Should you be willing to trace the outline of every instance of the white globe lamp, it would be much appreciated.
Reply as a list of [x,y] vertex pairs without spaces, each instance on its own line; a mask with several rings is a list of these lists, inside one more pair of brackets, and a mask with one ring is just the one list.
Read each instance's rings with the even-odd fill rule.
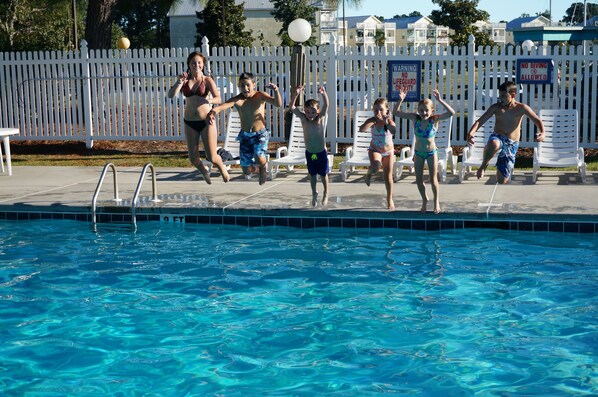
[[528,40],[523,41],[522,45],[521,43],[522,48],[528,51],[528,52],[534,49],[535,45],[532,40],[526,39]]
[[304,19],[300,18],[294,20],[289,24],[288,28],[288,32],[289,36],[294,42],[298,43],[302,43],[308,40],[311,36],[312,32],[310,23]]

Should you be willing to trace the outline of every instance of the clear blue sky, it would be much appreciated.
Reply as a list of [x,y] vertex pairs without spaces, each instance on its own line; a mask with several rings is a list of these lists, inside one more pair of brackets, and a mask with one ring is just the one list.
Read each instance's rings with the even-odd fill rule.
[[[416,2],[379,0],[361,0],[361,7],[357,9],[346,6],[345,12],[347,16],[375,15],[382,16],[387,19],[392,18],[394,15],[409,14],[414,11],[419,11],[423,16],[428,16],[432,10],[439,9],[439,5],[433,4],[431,0],[421,0]],[[519,17],[525,13],[533,17],[537,13],[550,9],[551,0],[480,0],[478,4],[480,9],[487,11],[490,15],[490,22],[509,21]],[[552,19],[556,22],[562,19],[567,9],[576,2],[583,3],[585,0],[552,0]],[[591,0],[587,3],[596,3],[596,0]],[[343,9],[339,8],[339,18]]]

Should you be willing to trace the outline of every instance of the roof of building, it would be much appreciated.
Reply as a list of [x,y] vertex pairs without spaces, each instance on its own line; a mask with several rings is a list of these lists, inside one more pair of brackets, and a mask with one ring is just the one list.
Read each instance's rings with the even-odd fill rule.
[[428,17],[423,16],[412,16],[414,17],[395,18],[389,19],[385,19],[384,22],[387,23],[395,23],[396,29],[407,29],[408,25],[416,23],[423,19],[427,19],[429,23],[430,22]]
[[[199,0],[182,0],[177,4],[173,4],[168,13],[167,16],[171,17],[176,16],[195,16],[197,11],[202,11],[204,8]],[[245,2],[244,9],[247,10],[274,10],[274,7],[270,0],[235,0],[235,4],[239,5]]]
[[[381,23],[379,19],[372,15],[365,15],[363,16],[357,16],[345,17],[345,20],[348,28],[356,28],[357,24],[365,22],[368,19],[372,18]],[[340,15],[338,19],[338,20],[342,22],[342,18]]]
[[527,23],[534,22],[538,22],[546,24],[550,22],[549,21],[548,19],[542,16],[533,16],[531,17],[522,17],[516,18],[507,23],[507,30],[519,29],[522,28],[522,25]]

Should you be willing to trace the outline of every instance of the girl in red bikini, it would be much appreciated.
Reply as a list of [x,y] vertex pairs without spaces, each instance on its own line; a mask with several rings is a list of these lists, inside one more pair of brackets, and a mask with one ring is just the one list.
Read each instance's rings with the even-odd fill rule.
[[203,73],[206,59],[202,53],[192,52],[187,59],[188,71],[178,76],[178,81],[169,90],[168,97],[173,98],[181,91],[186,98],[186,104],[184,112],[184,129],[188,150],[189,160],[202,174],[207,183],[211,184],[210,176],[199,155],[199,137],[202,140],[207,160],[213,163],[219,170],[225,183],[229,181],[229,175],[226,168],[217,152],[217,131],[215,125],[206,124],[206,118],[213,105],[222,103],[219,91],[213,79]]

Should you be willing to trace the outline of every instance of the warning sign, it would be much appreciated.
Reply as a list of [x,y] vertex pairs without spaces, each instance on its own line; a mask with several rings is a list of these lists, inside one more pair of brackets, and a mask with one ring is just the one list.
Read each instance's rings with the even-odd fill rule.
[[401,89],[407,89],[408,91],[404,102],[418,102],[421,97],[421,61],[388,61],[388,100],[391,102],[395,102],[399,100],[399,96]]
[[542,59],[517,59],[517,82],[523,84],[548,84],[552,83],[552,70],[553,60],[544,58]]

